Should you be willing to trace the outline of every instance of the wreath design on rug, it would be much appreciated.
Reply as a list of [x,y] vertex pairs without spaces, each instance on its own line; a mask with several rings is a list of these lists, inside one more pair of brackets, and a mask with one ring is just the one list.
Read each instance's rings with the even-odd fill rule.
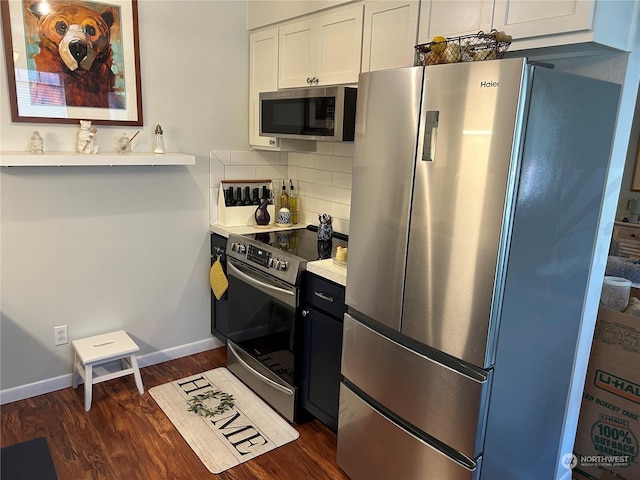
[[189,407],[187,411],[193,412],[198,415],[206,418],[221,414],[231,409],[235,406],[235,400],[233,395],[223,392],[220,390],[211,390],[206,393],[195,395],[188,400]]

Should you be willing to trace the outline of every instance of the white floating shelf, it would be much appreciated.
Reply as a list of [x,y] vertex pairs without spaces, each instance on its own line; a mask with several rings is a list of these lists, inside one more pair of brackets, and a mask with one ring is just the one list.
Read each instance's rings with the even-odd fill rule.
[[72,152],[53,152],[41,154],[36,154],[29,152],[1,152],[0,157],[0,167],[31,166],[122,166],[145,165],[149,166],[162,165],[195,165],[195,156],[178,153],[155,154],[151,153],[132,153],[124,154],[113,153],[83,154]]

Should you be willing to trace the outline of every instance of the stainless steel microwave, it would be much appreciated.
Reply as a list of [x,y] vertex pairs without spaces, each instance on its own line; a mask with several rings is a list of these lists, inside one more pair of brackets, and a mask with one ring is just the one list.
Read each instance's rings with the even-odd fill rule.
[[260,135],[271,137],[325,141],[354,141],[354,135],[357,87],[329,86],[283,90],[272,92],[263,92],[259,93],[260,112]]

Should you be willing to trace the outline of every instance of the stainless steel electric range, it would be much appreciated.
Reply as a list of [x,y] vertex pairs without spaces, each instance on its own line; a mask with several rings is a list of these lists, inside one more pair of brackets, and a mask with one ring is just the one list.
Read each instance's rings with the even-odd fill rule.
[[[275,232],[258,232],[247,235],[230,234],[226,245],[228,281],[229,331],[227,342],[227,368],[291,422],[296,422],[298,401],[297,392],[300,381],[301,361],[302,329],[297,327],[299,320],[298,312],[301,298],[300,291],[302,276],[308,261],[318,259],[317,232],[307,229],[297,229]],[[338,244],[346,245],[346,240],[334,238],[333,252]]]

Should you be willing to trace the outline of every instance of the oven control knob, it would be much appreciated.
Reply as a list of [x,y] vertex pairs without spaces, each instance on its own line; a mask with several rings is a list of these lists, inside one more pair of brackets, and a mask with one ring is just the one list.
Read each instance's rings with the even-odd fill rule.
[[286,261],[285,260],[277,259],[271,259],[269,263],[269,266],[277,270],[282,271],[286,270],[288,265]]
[[239,252],[237,253],[244,254],[246,251],[246,247],[244,244],[236,243],[232,243],[232,251]]

